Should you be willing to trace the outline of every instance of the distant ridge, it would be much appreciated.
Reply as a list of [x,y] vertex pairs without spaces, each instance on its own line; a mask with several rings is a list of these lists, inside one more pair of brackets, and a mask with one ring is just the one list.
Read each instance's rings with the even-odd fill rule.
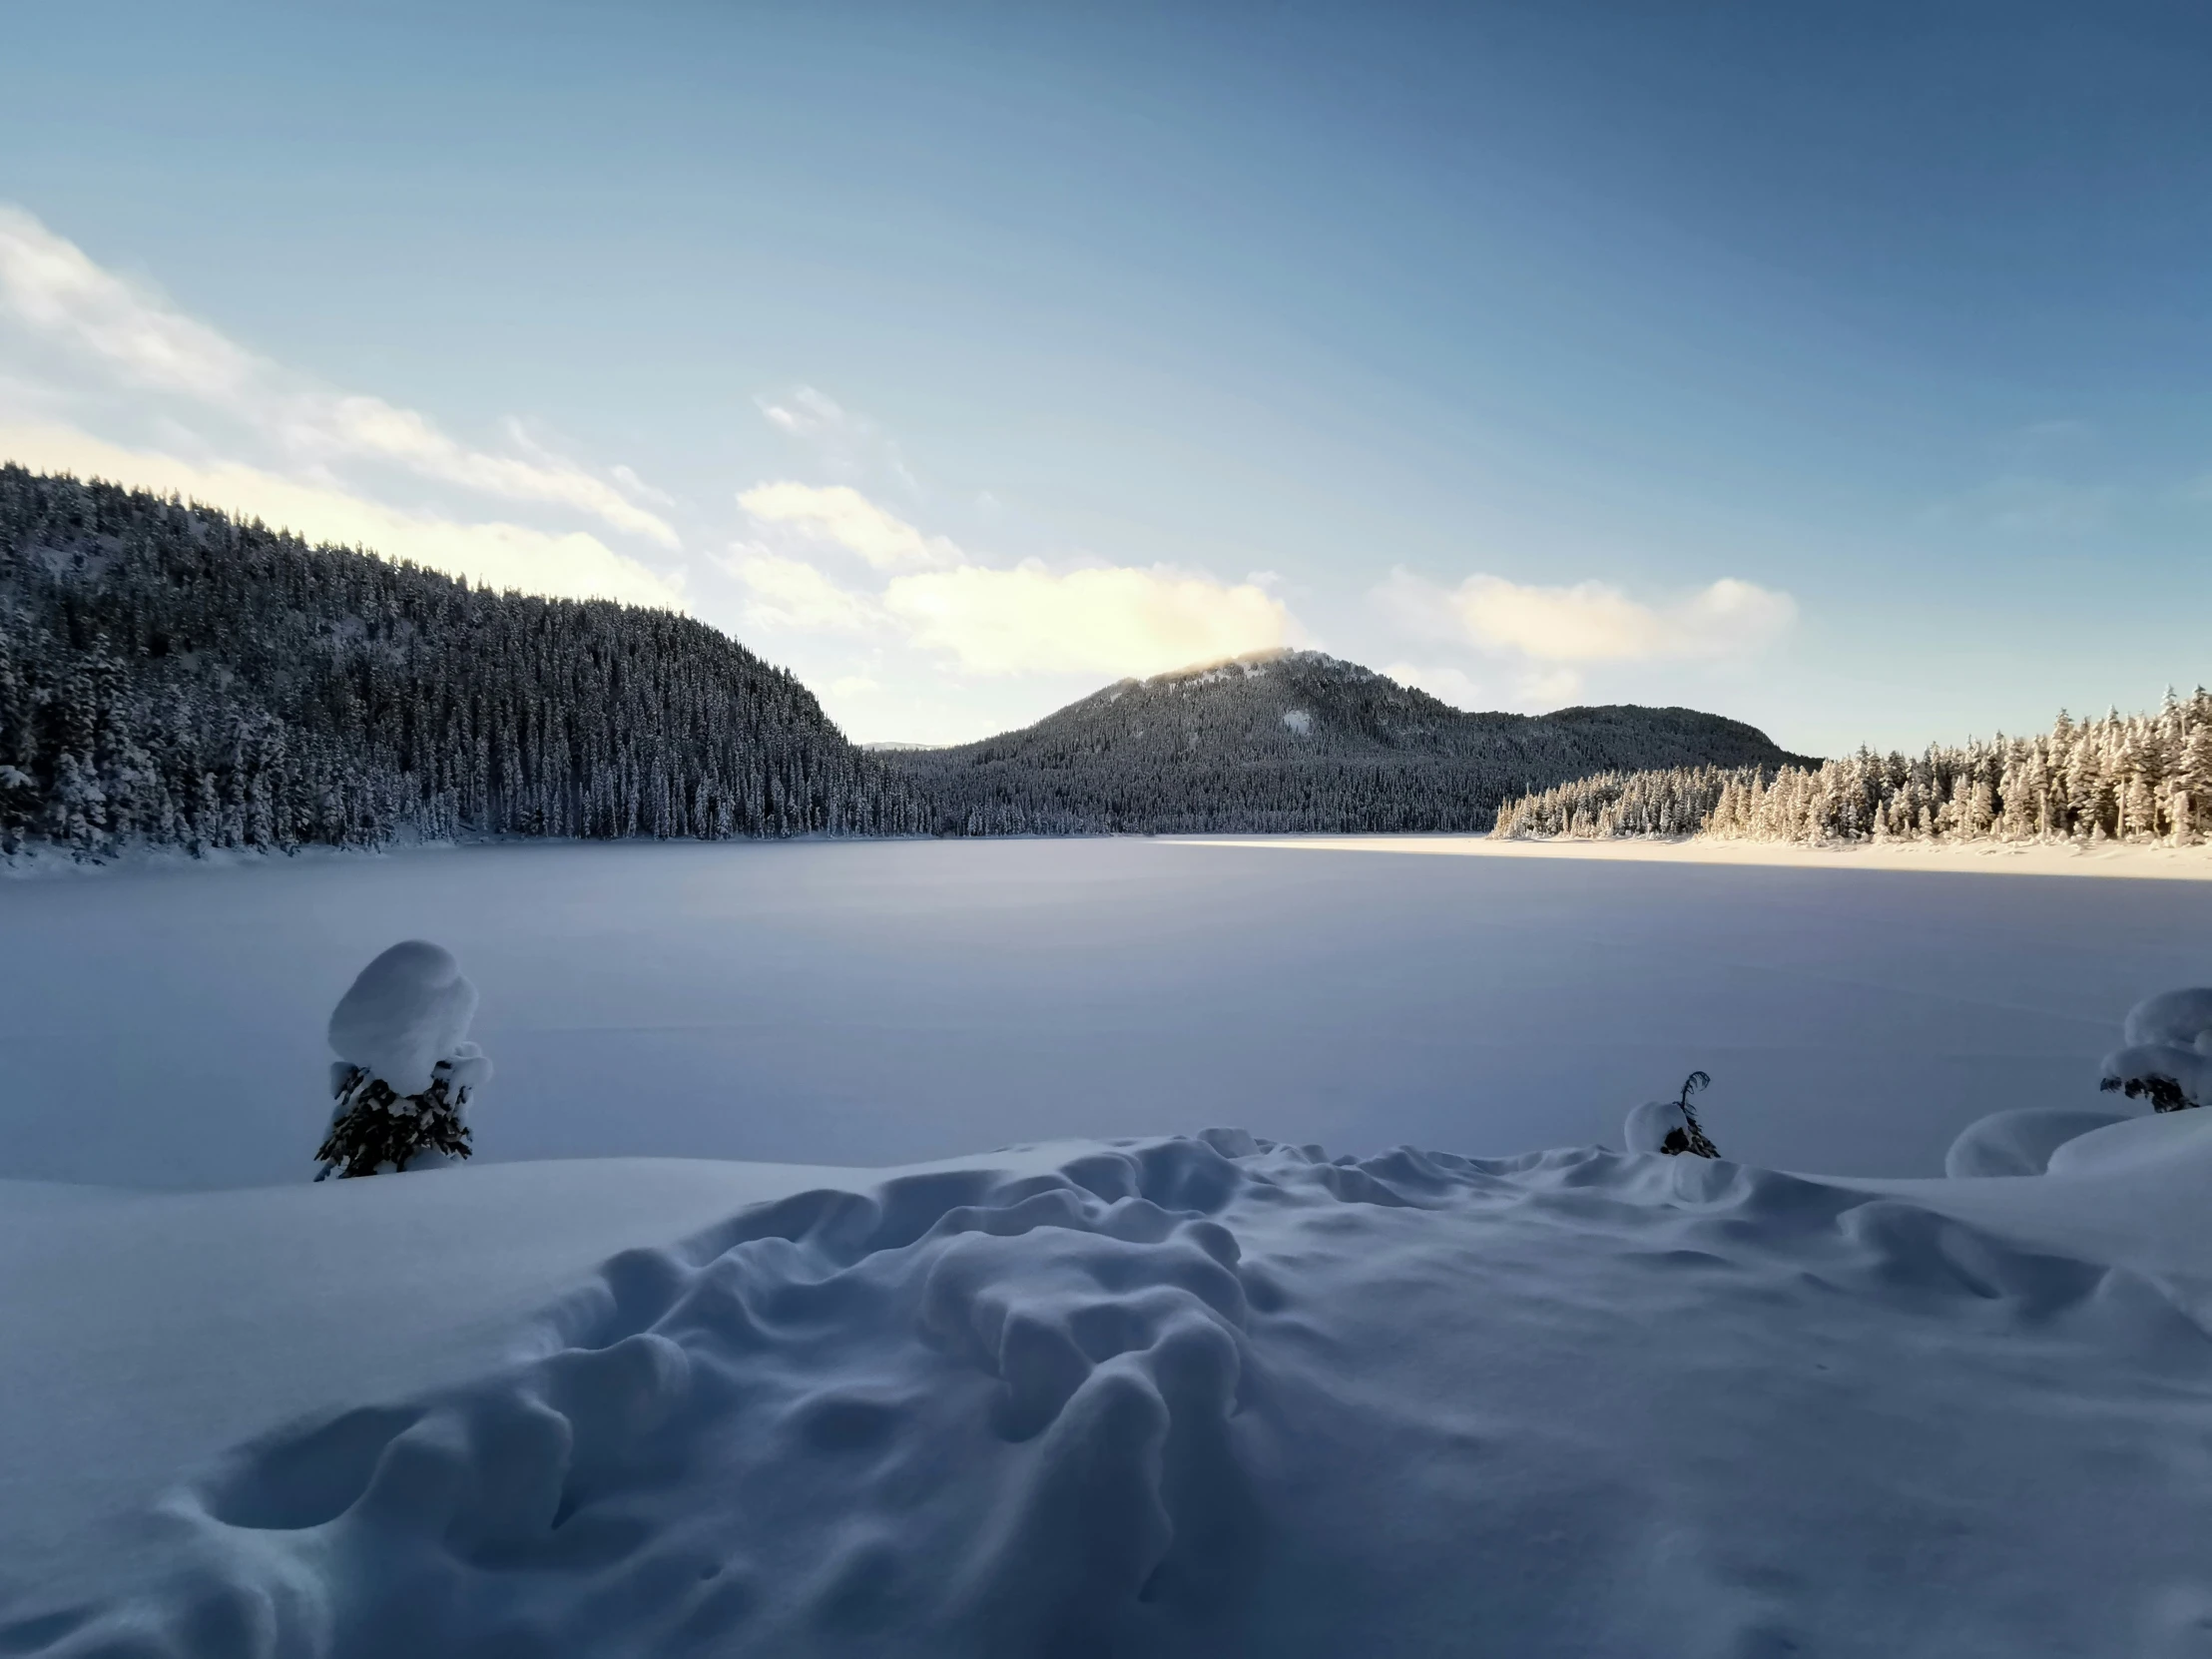
[[885,767],[909,777],[937,814],[934,830],[953,834],[1102,832],[1487,830],[1502,800],[1606,771],[1691,766],[1768,769],[1802,761],[1747,724],[1688,709],[1621,706],[1570,709],[1540,717],[1463,713],[1372,670],[1316,652],[1277,650],[1112,685],[1018,731],[947,749],[885,752]]

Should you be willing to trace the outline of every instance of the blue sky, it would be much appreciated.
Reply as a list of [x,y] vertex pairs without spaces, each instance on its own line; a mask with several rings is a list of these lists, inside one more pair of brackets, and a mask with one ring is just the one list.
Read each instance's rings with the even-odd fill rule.
[[0,92],[0,451],[194,493],[307,530],[524,585],[677,602],[802,675],[856,738],[953,741],[1022,723],[1116,676],[1271,642],[1305,643],[1402,674],[1469,708],[1678,701],[1742,716],[1815,753],[2017,729],[2212,678],[2212,18],[2190,7],[1592,5],[1067,7],[576,5],[314,8],[87,4],[12,13]]

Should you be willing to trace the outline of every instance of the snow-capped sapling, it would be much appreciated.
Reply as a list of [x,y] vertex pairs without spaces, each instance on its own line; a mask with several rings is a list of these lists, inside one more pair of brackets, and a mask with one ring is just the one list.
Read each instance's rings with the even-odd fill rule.
[[471,1156],[465,1110],[469,1097],[493,1075],[490,1062],[466,1036],[478,996],[451,953],[431,942],[409,939],[384,951],[363,969],[331,1015],[327,1039],[338,1058],[330,1070],[336,1101],[327,1135],[319,1150],[317,1181],[437,1167]]
[[1685,1079],[1677,1100],[1647,1102],[1633,1109],[1625,1122],[1624,1137],[1628,1151],[1676,1155],[1687,1154],[1718,1160],[1718,1149],[1704,1131],[1690,1103],[1690,1096],[1710,1085],[1710,1077],[1702,1071],[1694,1071]]
[[2198,987],[2162,992],[2133,1006],[2123,1024],[2123,1047],[2103,1059],[2099,1089],[2122,1092],[2129,1098],[2148,1098],[2158,1113],[2212,1104],[2212,988]]

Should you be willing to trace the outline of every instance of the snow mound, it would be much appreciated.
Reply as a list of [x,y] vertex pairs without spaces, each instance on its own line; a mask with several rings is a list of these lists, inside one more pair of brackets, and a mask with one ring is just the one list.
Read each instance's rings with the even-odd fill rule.
[[2128,1115],[2111,1111],[2026,1108],[1990,1114],[1966,1126],[1945,1153],[1944,1173],[1951,1178],[2028,1176],[2044,1174],[2057,1147],[2106,1126],[2128,1120]]
[[2160,993],[2138,1003],[2128,1012],[2123,1025],[2123,1039],[2130,1045],[2168,1045],[2194,1048],[2202,1052],[2207,1035],[2212,1032],[2212,987],[2191,987]]
[[2160,1084],[2174,1088],[2189,1105],[2212,1106],[2212,988],[2196,987],[2163,992],[2133,1006],[2123,1025],[2123,1048],[2105,1057],[2101,1067],[2104,1086],[2134,1095],[2155,1092]]
[[1362,1162],[1216,1130],[1194,1138],[1072,1145],[1023,1170],[977,1166],[904,1174],[865,1191],[817,1190],[749,1208],[688,1242],[625,1252],[550,1315],[551,1350],[454,1387],[342,1411],[225,1454],[166,1501],[167,1569],[84,1604],[22,1608],[0,1627],[0,1653],[202,1659],[474,1655],[1105,1655],[1581,1654],[2076,1655],[2197,1653],[2212,1602],[2212,1490],[2195,1455],[2212,1382],[2202,1291],[1950,1218],[1912,1195],[1961,1191],[1981,1205],[2057,1183],[1895,1183],[1884,1193],[1705,1159],[1569,1149],[1485,1161],[1403,1149]]
[[383,951],[362,970],[330,1015],[328,1045],[343,1060],[370,1073],[401,1096],[419,1095],[429,1088],[437,1062],[459,1054],[479,1000],[475,986],[461,973],[456,957],[439,945],[420,939],[403,941]]
[[1625,1148],[1632,1153],[1660,1153],[1669,1135],[1678,1133],[1687,1138],[1690,1126],[1688,1115],[1679,1101],[1648,1101],[1630,1110],[1626,1118],[1623,1131]]
[[2123,1171],[2133,1167],[2165,1163],[2193,1155],[2203,1155],[2212,1145],[2212,1113],[2189,1111],[2124,1118],[2065,1142],[2050,1153],[2047,1168],[2053,1176]]

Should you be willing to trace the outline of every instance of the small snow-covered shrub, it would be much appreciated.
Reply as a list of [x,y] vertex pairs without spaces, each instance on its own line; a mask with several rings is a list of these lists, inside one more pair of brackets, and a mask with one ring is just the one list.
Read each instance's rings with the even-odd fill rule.
[[469,1157],[472,1149],[464,1113],[472,1092],[491,1080],[491,1063],[466,1035],[478,994],[451,953],[428,941],[408,940],[387,949],[363,969],[331,1015],[327,1039],[339,1058],[330,1071],[336,1101],[327,1135],[317,1153],[318,1181],[333,1175],[343,1178],[436,1167]]
[[2198,987],[2162,992],[2135,1005],[2124,1019],[2122,1048],[2106,1056],[2101,1065],[2100,1090],[2121,1092],[2130,1098],[2148,1098],[2156,1112],[2170,1112],[2212,1103],[2212,988]]
[[1715,1145],[1705,1133],[1690,1103],[1690,1096],[1708,1086],[1711,1078],[1703,1071],[1694,1071],[1685,1080],[1677,1100],[1647,1102],[1633,1109],[1625,1122],[1624,1137],[1628,1151],[1675,1155],[1688,1154],[1711,1159],[1721,1157]]

